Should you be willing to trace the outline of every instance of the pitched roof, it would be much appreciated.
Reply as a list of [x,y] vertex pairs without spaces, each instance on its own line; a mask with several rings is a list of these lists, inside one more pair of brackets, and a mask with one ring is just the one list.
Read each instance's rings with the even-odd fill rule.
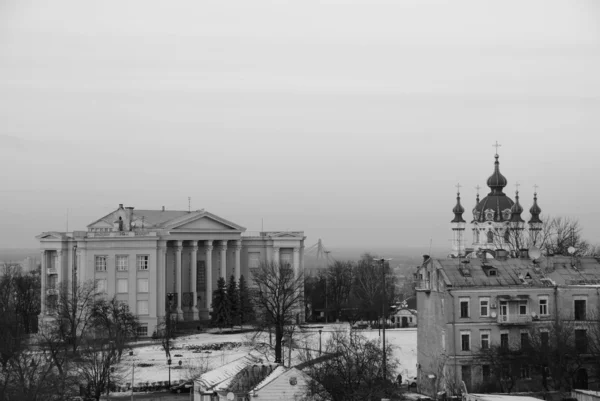
[[[547,286],[548,281],[542,279],[549,279],[557,285],[571,285],[586,284],[591,285],[600,284],[600,262],[592,257],[573,258],[565,256],[551,256],[540,258],[535,266],[531,259],[509,258],[505,260],[493,259],[487,259],[484,263],[480,258],[466,259],[448,258],[450,259],[433,259],[434,266],[442,270],[447,282],[454,287],[516,286],[524,286],[524,277],[528,286],[539,287]],[[485,273],[491,268],[497,269],[497,275],[491,276]],[[465,276],[461,270],[463,268],[468,269],[469,275]],[[467,259],[470,263],[462,263]]]
[[[237,393],[246,393],[266,378],[280,366],[279,364],[262,364],[260,365],[256,364],[247,366],[237,373],[228,384],[225,390]],[[223,385],[218,386],[223,388]]]
[[239,372],[247,366],[262,362],[261,359],[255,356],[250,354],[234,360],[216,369],[214,369],[202,375],[194,381],[196,383],[206,390],[214,390],[217,386],[221,387],[220,384],[226,384],[225,381],[230,381]]

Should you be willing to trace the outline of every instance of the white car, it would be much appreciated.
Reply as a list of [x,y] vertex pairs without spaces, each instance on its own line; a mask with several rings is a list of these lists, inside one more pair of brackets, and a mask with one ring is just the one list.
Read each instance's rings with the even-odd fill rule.
[[411,377],[413,378],[406,379],[407,386],[410,387],[416,387],[417,385],[417,377]]

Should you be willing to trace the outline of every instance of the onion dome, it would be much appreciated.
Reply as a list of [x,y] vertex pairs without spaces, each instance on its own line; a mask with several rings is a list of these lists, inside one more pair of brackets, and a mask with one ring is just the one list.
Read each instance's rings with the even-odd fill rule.
[[528,223],[530,224],[533,223],[542,223],[542,222],[539,217],[542,211],[538,204],[537,203],[537,193],[534,193],[534,201],[533,205],[530,209],[529,211],[531,214],[531,218]]
[[495,164],[494,173],[488,178],[487,183],[491,190],[489,194],[478,203],[473,211],[474,217],[474,221],[479,222],[491,221],[496,222],[510,221],[512,216],[512,208],[514,203],[502,190],[507,184],[507,179],[500,173],[499,168],[498,153],[495,156]]
[[510,221],[513,223],[522,223],[525,221],[521,218],[521,214],[523,211],[523,209],[519,202],[518,190],[517,192],[516,190],[515,201],[515,202],[511,209],[511,217]]
[[502,189],[507,185],[507,179],[500,173],[499,168],[499,156],[497,153],[495,156],[495,162],[494,173],[488,178],[487,183],[488,187],[492,188],[492,192],[497,192],[502,193]]
[[460,193],[457,193],[457,202],[455,206],[452,211],[455,215],[454,219],[450,222],[455,223],[464,223],[465,221],[462,216],[462,215],[465,211],[460,202]]

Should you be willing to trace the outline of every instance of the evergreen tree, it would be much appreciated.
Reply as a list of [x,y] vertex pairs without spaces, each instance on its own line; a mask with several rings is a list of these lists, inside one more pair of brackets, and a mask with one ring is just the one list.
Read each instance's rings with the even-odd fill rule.
[[243,275],[240,276],[238,289],[239,295],[239,324],[242,325],[254,321],[254,310],[251,296],[248,288],[247,283]]
[[220,329],[229,322],[229,312],[230,314],[229,300],[227,296],[226,287],[226,283],[224,278],[220,277],[217,282],[217,289],[213,292],[212,307],[213,310],[212,315],[212,323],[217,325]]
[[229,319],[228,323],[233,331],[233,326],[238,324],[239,318],[239,307],[240,303],[239,296],[238,286],[234,276],[231,274],[227,289],[227,293],[229,310]]

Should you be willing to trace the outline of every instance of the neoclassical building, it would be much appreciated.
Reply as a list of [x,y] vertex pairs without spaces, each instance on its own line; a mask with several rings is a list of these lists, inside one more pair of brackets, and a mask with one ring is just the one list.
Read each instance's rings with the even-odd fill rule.
[[35,237],[40,241],[42,276],[42,301],[41,319],[52,316],[51,306],[58,295],[58,283],[95,281],[98,291],[127,303],[132,311],[138,315],[142,326],[140,334],[153,333],[158,320],[170,309],[181,320],[208,319],[211,306],[211,294],[216,287],[218,278],[223,276],[227,281],[232,274],[238,281],[242,274],[252,287],[251,270],[259,267],[262,262],[274,261],[291,264],[298,275],[303,272],[303,251],[305,237],[303,231],[269,232],[249,232],[243,227],[203,210],[190,211],[154,210],[138,210],[120,205],[116,210],[88,225],[86,231],[60,232],[45,232]]

